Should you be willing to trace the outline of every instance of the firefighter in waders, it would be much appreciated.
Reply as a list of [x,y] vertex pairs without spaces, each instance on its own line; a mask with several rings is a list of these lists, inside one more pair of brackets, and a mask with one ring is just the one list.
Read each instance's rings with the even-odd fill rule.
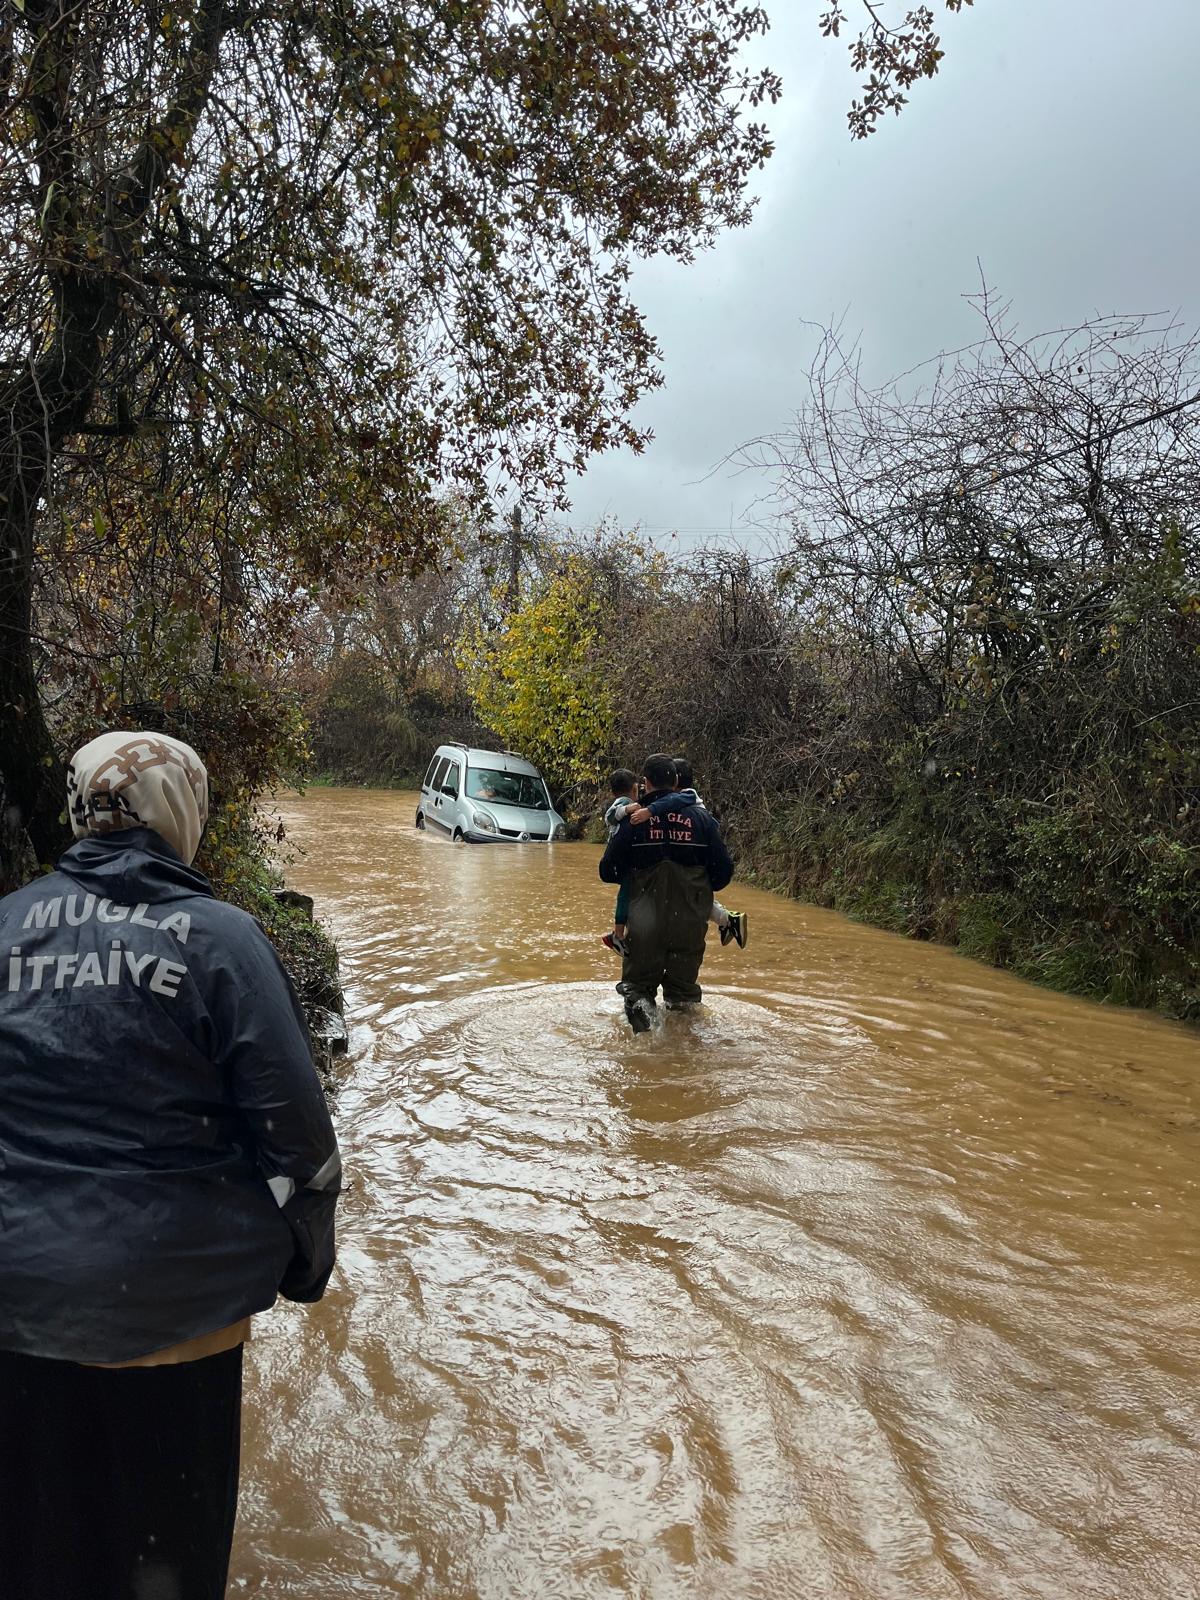
[[[683,803],[637,826],[625,820],[609,843],[598,869],[601,880],[629,888],[628,934],[619,991],[624,997],[626,1015],[635,1033],[649,1030],[660,987],[668,1009],[697,1003],[703,995],[697,979],[704,954],[706,930],[714,893],[729,884],[734,867],[713,818],[697,804]],[[676,770],[670,757],[654,754],[644,762],[645,800],[647,805],[676,788]]]

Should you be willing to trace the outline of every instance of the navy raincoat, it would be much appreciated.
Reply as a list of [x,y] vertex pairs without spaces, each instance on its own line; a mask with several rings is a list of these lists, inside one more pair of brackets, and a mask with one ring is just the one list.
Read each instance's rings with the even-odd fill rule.
[[0,900],[0,1350],[94,1363],[120,1363],[224,1327],[271,1306],[279,1292],[298,1302],[320,1299],[332,1268],[340,1157],[298,1003],[269,941],[251,916],[214,898],[209,883],[152,830],[139,829],[80,840],[60,859],[57,871]]
[[651,812],[651,820],[635,827],[626,816],[608,844],[599,866],[599,876],[604,882],[621,884],[665,861],[684,869],[701,869],[711,891],[718,892],[732,880],[733,863],[724,844],[717,823],[697,799],[694,790],[646,795],[645,803]]

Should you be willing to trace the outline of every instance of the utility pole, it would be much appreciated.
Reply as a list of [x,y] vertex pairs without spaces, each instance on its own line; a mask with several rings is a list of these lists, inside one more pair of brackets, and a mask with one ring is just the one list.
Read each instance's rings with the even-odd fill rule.
[[509,573],[507,603],[507,609],[510,614],[516,609],[519,599],[519,589],[522,547],[522,512],[519,504],[514,507],[512,512],[509,557]]

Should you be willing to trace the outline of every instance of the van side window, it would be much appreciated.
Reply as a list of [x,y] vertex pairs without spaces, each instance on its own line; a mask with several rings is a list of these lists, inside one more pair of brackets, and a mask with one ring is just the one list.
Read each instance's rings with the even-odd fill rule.
[[435,769],[438,763],[438,758],[436,753],[430,762],[422,784],[422,788],[429,788],[433,787],[433,777]]
[[456,799],[459,795],[460,783],[460,770],[457,762],[449,761],[446,773],[442,776],[441,791],[445,796]]
[[446,771],[450,764],[448,758],[442,757],[437,759],[430,780],[430,787],[435,792],[440,791]]

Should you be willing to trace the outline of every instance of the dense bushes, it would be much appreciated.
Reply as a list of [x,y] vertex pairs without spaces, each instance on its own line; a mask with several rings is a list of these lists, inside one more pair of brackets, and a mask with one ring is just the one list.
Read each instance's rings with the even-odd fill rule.
[[428,735],[416,721],[408,694],[367,659],[351,658],[340,661],[330,671],[312,708],[311,762],[314,773],[341,781],[383,785],[411,781],[428,760]]
[[495,743],[489,731],[479,723],[463,693],[445,699],[427,688],[404,688],[368,661],[353,658],[334,667],[309,708],[312,716],[310,770],[319,780],[379,786],[403,786],[418,783],[433,750],[443,742]]
[[[795,435],[760,454],[779,473],[782,505],[793,532],[784,558],[762,569],[725,561],[698,583],[697,604],[708,619],[706,669],[669,716],[670,735],[698,751],[722,764],[709,781],[739,820],[745,859],[771,881],[913,935],[957,940],[966,951],[1062,988],[1200,1018],[1200,547],[1194,509],[1200,501],[1195,351],[1137,325],[1102,324],[1046,345],[1018,345],[993,323],[988,345],[937,375],[932,391],[915,399],[863,391],[855,365],[827,352]],[[736,717],[720,716],[722,676],[732,684]]]
[[[330,1007],[337,998],[337,953],[321,926],[281,905],[275,893],[282,883],[279,854],[261,808],[264,796],[285,785],[307,762],[306,725],[292,690],[286,635],[271,646],[260,612],[244,598],[238,605],[219,599],[219,574],[210,595],[192,571],[197,551],[184,536],[169,541],[160,529],[148,534],[145,548],[130,539],[124,549],[129,565],[122,574],[103,561],[104,551],[81,551],[74,562],[74,589],[49,584],[40,626],[46,647],[44,686],[48,722],[56,748],[68,754],[99,732],[116,727],[161,730],[189,742],[202,754],[210,775],[211,813],[196,863],[219,895],[255,915],[273,940],[308,1011]],[[180,590],[186,582],[189,604],[181,603]]]
[[712,551],[674,562],[613,531],[543,546],[518,594],[496,595],[478,572],[446,601],[446,575],[372,613],[355,650],[325,676],[319,747],[345,771],[383,772],[416,742],[417,766],[436,738],[413,714],[418,695],[435,685],[440,705],[460,707],[469,688],[478,720],[539,761],[586,806],[602,767],[661,748],[689,755],[707,798],[722,812],[744,871],[763,883],[921,938],[952,940],[969,954],[1065,989],[1200,1019],[1200,410],[1200,365],[1192,345],[1139,324],[1099,324],[1047,343],[1016,344],[984,307],[990,329],[984,346],[938,368],[926,392],[865,391],[856,366],[831,345],[819,361],[795,431],[750,453],[777,481],[780,552],[769,560]]
[[1137,325],[1099,324],[1048,346],[1015,343],[993,323],[986,346],[942,370],[926,395],[864,392],[855,366],[827,350],[795,434],[758,452],[778,475],[786,545],[772,561],[709,553],[669,567],[620,540],[572,552],[571,563],[589,560],[588,591],[605,599],[587,647],[612,696],[612,759],[630,760],[655,747],[689,754],[704,792],[723,812],[744,870],[765,883],[912,935],[956,941],[965,952],[1060,988],[1200,1019],[1200,534],[1200,428],[1189,399],[1200,388],[1194,350]]
[[342,599],[315,606],[305,625],[293,681],[310,720],[311,773],[332,782],[395,785],[416,782],[438,743],[460,740],[471,744],[496,742],[476,717],[455,660],[459,637],[491,590],[479,551],[474,560],[448,560],[418,576],[374,584],[352,604]]

